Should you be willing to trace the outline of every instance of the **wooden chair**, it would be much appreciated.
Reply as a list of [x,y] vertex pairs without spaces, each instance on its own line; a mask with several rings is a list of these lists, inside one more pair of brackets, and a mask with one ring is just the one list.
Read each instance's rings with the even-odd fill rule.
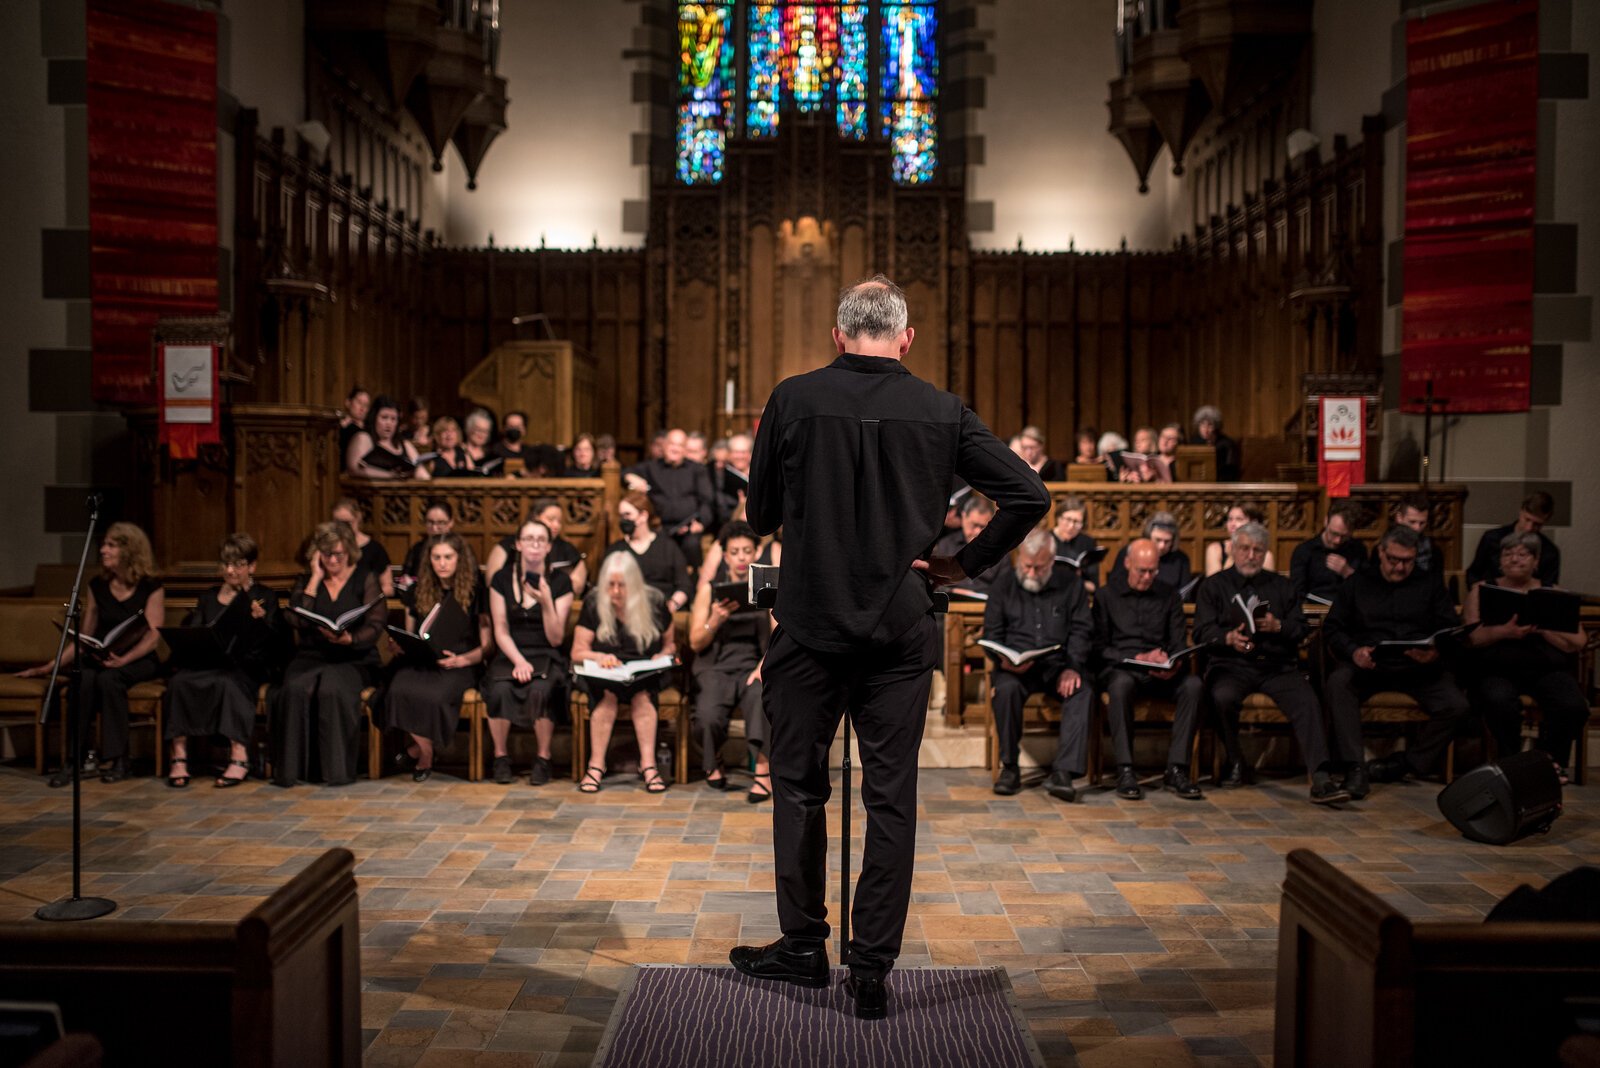
[[[16,671],[54,658],[59,632],[53,624],[63,618],[63,606],[59,600],[23,598],[0,598],[0,727],[30,729],[34,734],[34,772],[43,774],[46,757],[46,732],[37,722],[48,684],[48,678],[21,679],[14,676]],[[62,725],[61,736],[65,740],[65,729]]]
[[[681,689],[675,686],[665,686],[656,700],[659,724],[667,724],[672,727],[675,739],[674,760],[675,782],[685,784],[688,780],[688,726],[689,714],[688,703]],[[588,765],[589,753],[589,729],[590,709],[587,694],[575,685],[571,694],[570,705],[572,721],[572,777],[575,782],[580,781]],[[616,722],[619,727],[629,722],[628,711],[619,706]],[[641,753],[641,759],[651,759],[652,755]]]
[[[1361,705],[1361,720],[1364,728],[1367,724],[1388,725],[1426,724],[1430,718],[1411,696],[1396,692],[1379,692],[1370,697]],[[1456,744],[1453,738],[1446,750],[1444,780],[1447,784],[1454,781]]]
[[[1088,740],[1088,781],[1090,786],[1098,786],[1101,782],[1104,754],[1104,738],[1107,734],[1109,698],[1103,691],[1092,704],[1092,709]],[[1136,732],[1140,727],[1165,728],[1170,732],[1177,708],[1173,702],[1163,699],[1137,698],[1134,705],[1134,725]],[[1190,749],[1189,775],[1192,781],[1198,781],[1201,739],[1208,729],[1203,723],[1197,727]]]
[[[482,777],[481,751],[483,723],[486,718],[486,705],[478,690],[469,688],[462,697],[460,713],[461,720],[466,721],[468,742],[467,778],[470,783],[480,781]],[[368,687],[362,694],[362,710],[367,723],[368,746],[368,780],[381,780],[386,770],[384,730],[378,723],[370,700],[376,691]]]
[[1391,1068],[1425,1065],[1556,1063],[1555,1050],[1567,1029],[1538,1026],[1552,1017],[1571,1019],[1571,1004],[1600,999],[1600,923],[1413,921],[1317,854],[1299,848],[1289,853],[1281,903],[1273,1063],[1281,1068],[1343,1068],[1355,1064]]

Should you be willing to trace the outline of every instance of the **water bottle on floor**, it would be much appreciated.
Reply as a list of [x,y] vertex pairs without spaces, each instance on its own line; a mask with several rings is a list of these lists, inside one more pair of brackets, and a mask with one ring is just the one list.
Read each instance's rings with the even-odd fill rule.
[[673,754],[669,745],[664,741],[658,741],[656,748],[656,766],[663,780],[669,783],[673,781],[674,770],[673,763]]

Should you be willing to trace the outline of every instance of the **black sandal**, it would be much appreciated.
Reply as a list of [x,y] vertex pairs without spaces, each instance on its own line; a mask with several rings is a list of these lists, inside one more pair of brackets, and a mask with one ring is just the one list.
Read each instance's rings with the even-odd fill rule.
[[214,781],[214,787],[224,789],[234,787],[246,781],[249,775],[249,766],[246,761],[230,760],[227,768],[238,767],[245,770],[245,774],[237,778],[231,778],[226,775],[226,771]]
[[[188,762],[186,758],[172,758],[169,762],[169,774],[167,778],[167,785],[172,788],[177,789],[187,788],[192,778],[187,772]],[[185,774],[179,775],[173,773],[173,769],[180,763],[185,767]]]
[[639,768],[640,779],[644,782],[646,791],[653,794],[665,793],[669,786],[663,779],[655,766],[648,766]]
[[[771,772],[753,775],[751,788],[747,794],[746,801],[751,804],[758,804],[770,800],[773,796],[770,782]],[[761,784],[763,779],[769,780],[766,785]],[[758,786],[764,792],[757,793]]]
[[600,792],[605,771],[603,767],[589,765],[577,788],[581,793],[592,794]]
[[[718,791],[728,791],[730,785],[725,768],[720,763],[713,773],[706,774],[705,783],[706,787]],[[710,776],[714,773],[719,777],[714,779]]]

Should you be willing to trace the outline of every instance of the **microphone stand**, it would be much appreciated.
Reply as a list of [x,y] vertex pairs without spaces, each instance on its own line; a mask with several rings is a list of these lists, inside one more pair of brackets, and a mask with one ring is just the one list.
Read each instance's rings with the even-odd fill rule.
[[81,594],[83,578],[99,519],[101,500],[99,493],[88,497],[89,523],[51,676],[39,721],[41,726],[48,727],[60,676],[61,662],[69,633],[73,636],[75,654],[68,675],[67,755],[70,761],[72,794],[72,884],[70,896],[41,906],[34,915],[41,920],[62,921],[94,919],[108,914],[117,908],[115,901],[98,897],[84,898],[81,893],[81,774],[80,729],[82,710],[82,666],[84,654],[81,631]]

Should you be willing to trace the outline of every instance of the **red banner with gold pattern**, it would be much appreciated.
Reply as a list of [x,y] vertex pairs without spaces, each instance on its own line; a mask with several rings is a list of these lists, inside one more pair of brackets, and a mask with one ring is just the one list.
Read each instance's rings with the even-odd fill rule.
[[1419,413],[1428,382],[1451,412],[1519,411],[1529,407],[1538,78],[1538,3],[1534,0],[1480,4],[1460,11],[1413,19],[1407,23],[1407,74],[1405,220],[1403,256],[1402,410]]
[[160,316],[213,314],[218,306],[217,199],[217,62],[215,14],[160,0],[89,0],[87,7],[87,101],[93,364],[92,387],[96,401],[121,404],[154,404],[158,398],[152,358],[152,329]]

